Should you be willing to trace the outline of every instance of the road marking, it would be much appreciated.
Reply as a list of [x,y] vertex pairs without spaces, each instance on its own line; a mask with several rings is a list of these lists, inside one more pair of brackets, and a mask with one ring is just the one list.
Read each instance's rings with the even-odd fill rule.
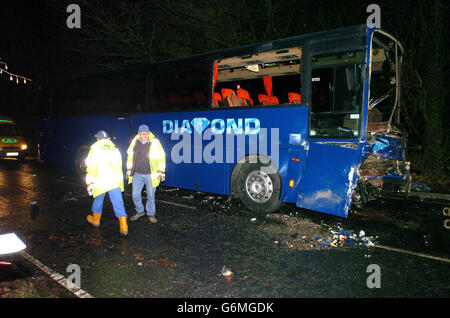
[[[375,248],[376,247],[400,253],[412,255],[439,261],[444,262],[450,263],[450,259],[424,254],[401,249],[391,247],[382,245],[375,245]],[[156,201],[164,203],[182,207],[190,209],[197,209],[197,207],[167,201],[156,199]],[[56,180],[56,181],[82,186],[82,185],[76,183],[60,180]],[[123,194],[126,194],[124,195],[131,196],[131,194],[125,193]]]
[[54,271],[24,251],[19,254],[43,271],[59,284],[65,288],[77,297],[80,298],[95,298],[83,289],[77,287],[70,284],[64,276]]
[[[189,209],[196,210],[197,208],[198,207],[183,204],[172,202],[158,199],[154,199],[158,202],[177,206]],[[84,187],[85,186],[74,182],[73,182],[61,180],[57,180],[55,181],[60,182],[75,185],[82,187]],[[129,196],[131,196],[131,194],[127,193],[124,192],[124,195]]]
[[[194,210],[198,209],[197,208],[197,207],[173,202],[157,199],[155,199],[155,201],[163,203],[177,206]],[[124,195],[129,196],[131,196],[132,195],[128,193],[124,193]]]
[[400,249],[382,245],[375,245],[375,247],[381,248],[383,249],[401,253],[406,254],[412,255],[416,256],[430,259],[439,261],[444,262],[450,263],[450,259],[446,258],[438,257],[421,253]]

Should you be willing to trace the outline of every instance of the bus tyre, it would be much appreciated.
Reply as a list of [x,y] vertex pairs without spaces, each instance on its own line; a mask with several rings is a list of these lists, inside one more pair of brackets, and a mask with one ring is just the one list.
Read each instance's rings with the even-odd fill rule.
[[248,163],[241,168],[237,182],[238,195],[245,206],[250,210],[260,213],[270,213],[278,210],[281,205],[280,197],[281,189],[281,180],[276,170],[269,168],[270,166],[259,163],[250,164]]
[[75,169],[77,173],[80,177],[85,177],[86,173],[86,165],[85,160],[89,152],[90,148],[87,146],[82,146],[84,147],[80,147],[78,151],[77,151],[75,163]]

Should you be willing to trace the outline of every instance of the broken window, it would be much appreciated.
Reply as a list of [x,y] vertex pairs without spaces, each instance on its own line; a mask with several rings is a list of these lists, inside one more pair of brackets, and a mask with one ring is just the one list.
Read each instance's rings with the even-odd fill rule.
[[359,136],[362,98],[362,89],[361,72],[363,57],[362,52],[347,52],[341,54],[313,58],[313,66],[311,82],[311,112],[310,137],[342,138],[354,138]]
[[292,103],[301,103],[301,81],[300,70],[302,51],[300,47],[294,47],[285,49],[223,59],[215,61],[215,66],[216,70],[213,83],[213,107],[231,107],[240,106],[273,105]]

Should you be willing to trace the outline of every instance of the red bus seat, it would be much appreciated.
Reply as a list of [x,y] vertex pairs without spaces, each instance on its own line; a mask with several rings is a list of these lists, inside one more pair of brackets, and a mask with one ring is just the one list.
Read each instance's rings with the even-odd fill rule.
[[249,93],[245,89],[239,88],[237,90],[237,98],[241,100],[244,106],[245,105],[254,105],[253,101],[250,97]]
[[259,94],[258,97],[260,103],[264,105],[275,105],[279,104],[279,99],[275,96],[270,96],[262,94]]
[[290,103],[301,103],[301,94],[293,92],[289,92],[288,94],[288,98]]
[[226,88],[223,88],[221,91],[223,99],[223,102],[224,106],[228,106],[232,107],[237,106],[241,106],[242,104],[241,100],[237,98],[236,94],[235,94],[234,90]]
[[217,107],[219,106],[219,102],[222,102],[223,100],[221,94],[217,92],[213,92],[213,107]]

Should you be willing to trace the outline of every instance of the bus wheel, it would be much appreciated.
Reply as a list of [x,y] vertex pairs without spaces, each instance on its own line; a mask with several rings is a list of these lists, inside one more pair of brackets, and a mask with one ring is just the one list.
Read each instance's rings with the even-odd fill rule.
[[85,160],[89,152],[90,148],[87,146],[83,146],[82,148],[81,146],[77,152],[75,163],[75,169],[77,173],[80,177],[84,177],[86,174],[86,165]]
[[275,171],[269,166],[258,163],[253,164],[246,164],[242,167],[237,181],[238,195],[245,206],[252,211],[259,212],[270,213],[278,210],[281,204],[280,198],[281,188],[281,181],[277,171]]

